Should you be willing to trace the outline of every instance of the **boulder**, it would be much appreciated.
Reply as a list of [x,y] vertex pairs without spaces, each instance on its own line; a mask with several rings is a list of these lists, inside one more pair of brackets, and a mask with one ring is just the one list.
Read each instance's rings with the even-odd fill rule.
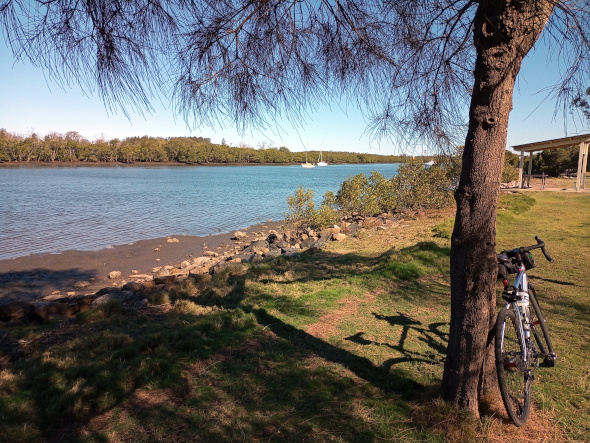
[[167,242],[170,243],[177,243],[180,241],[176,238],[167,238]]
[[73,284],[73,287],[76,289],[83,289],[91,286],[91,283],[87,281],[78,281]]
[[318,239],[314,237],[310,237],[302,241],[300,245],[301,249],[307,249],[313,246],[317,240]]
[[123,291],[119,290],[114,292],[107,293],[97,298],[92,302],[91,307],[95,307],[114,301],[118,301],[124,304],[131,302],[137,301],[138,299],[134,292],[130,291]]
[[35,302],[30,304],[30,319],[45,321],[51,318],[58,317],[65,317],[74,315],[78,310],[77,304],[49,302]]
[[180,264],[180,267],[183,269],[189,268],[191,265],[190,261],[186,260],[184,261]]
[[144,308],[148,306],[149,304],[149,303],[148,299],[144,298],[145,299],[138,300],[138,301],[134,303],[134,307],[137,308]]
[[246,233],[242,231],[236,231],[233,237],[231,237],[231,240],[239,240],[244,238],[247,237],[247,233]]
[[116,279],[121,278],[121,271],[110,271],[108,277],[110,279]]
[[320,238],[315,241],[311,247],[311,248],[320,249],[325,246],[325,245],[330,237],[328,236],[321,236]]
[[350,236],[354,237],[358,236],[359,232],[363,229],[361,227],[358,223],[350,223],[346,228],[342,230],[342,232]]
[[166,275],[162,276],[159,276],[154,278],[154,281],[156,285],[161,284],[173,283],[175,281],[176,277],[175,275]]
[[266,242],[272,245],[272,244],[280,242],[281,239],[280,239],[276,233],[270,233],[266,239]]
[[71,298],[67,296],[65,296],[58,292],[59,293],[53,293],[47,296],[42,297],[41,301],[48,302],[55,302],[62,303],[67,302],[72,299]]
[[332,226],[334,227],[323,229],[320,233],[320,237],[324,237],[325,236],[327,237],[334,234],[339,233],[340,233],[341,229],[336,225]]
[[281,250],[283,255],[290,257],[297,256],[301,251],[300,249],[292,248],[282,248]]
[[203,252],[203,256],[208,257],[218,257],[219,255],[218,253],[213,251],[208,250]]
[[193,264],[196,266],[201,266],[205,263],[211,260],[211,258],[209,257],[200,256],[202,257],[198,257],[193,260]]
[[189,269],[189,275],[200,275],[209,274],[211,266],[196,266]]
[[269,246],[269,242],[265,240],[255,240],[257,241],[252,241],[250,246],[253,248],[268,248]]
[[28,314],[29,310],[29,304],[25,302],[14,300],[12,300],[7,302],[0,305],[0,321],[9,322],[13,320],[21,318]]
[[262,255],[266,258],[280,256],[282,252],[281,249],[277,248],[273,248],[275,249],[271,249],[267,252]]
[[332,239],[335,241],[343,241],[346,237],[346,235],[342,233],[337,233],[332,235]]
[[143,285],[137,282],[133,281],[131,282],[129,282],[124,285],[123,284],[122,290],[127,291],[131,291],[135,292],[139,291],[143,289]]
[[151,279],[152,277],[152,275],[144,274],[133,274],[129,276],[129,278],[140,279]]

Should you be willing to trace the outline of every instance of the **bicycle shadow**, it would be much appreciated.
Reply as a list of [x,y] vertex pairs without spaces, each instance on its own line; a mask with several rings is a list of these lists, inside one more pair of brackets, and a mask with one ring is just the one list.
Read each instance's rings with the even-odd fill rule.
[[[446,344],[448,341],[448,333],[440,329],[443,327],[448,327],[449,323],[443,322],[430,323],[427,327],[422,327],[422,322],[412,319],[410,316],[398,311],[398,315],[386,316],[372,312],[372,315],[378,320],[382,320],[387,322],[394,327],[401,327],[398,343],[394,344],[367,339],[363,337],[364,332],[359,332],[344,339],[364,346],[368,345],[385,346],[401,354],[402,356],[386,360],[382,365],[388,369],[397,364],[411,362],[415,363],[420,362],[430,364],[440,364],[444,363],[446,352]],[[418,334],[418,340],[424,343],[431,351],[423,352],[410,349],[407,343],[408,335],[413,332]]]

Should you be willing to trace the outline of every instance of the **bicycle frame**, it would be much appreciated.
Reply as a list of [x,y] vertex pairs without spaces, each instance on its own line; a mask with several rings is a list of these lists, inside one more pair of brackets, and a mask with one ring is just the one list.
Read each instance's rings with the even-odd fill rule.
[[[516,313],[517,321],[521,342],[526,344],[523,350],[523,360],[526,366],[528,363],[528,342],[530,339],[530,320],[529,307],[528,284],[528,278],[526,274],[525,266],[521,264],[518,269],[518,273],[515,277],[512,287],[516,294],[522,298],[521,300],[513,301],[506,304],[506,309],[512,308]],[[502,326],[502,337],[504,337],[504,333],[505,323]],[[526,333],[528,330],[529,334]]]

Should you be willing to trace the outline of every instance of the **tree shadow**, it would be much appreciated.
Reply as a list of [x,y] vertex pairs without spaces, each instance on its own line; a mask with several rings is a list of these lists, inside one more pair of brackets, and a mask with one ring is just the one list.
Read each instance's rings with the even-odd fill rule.
[[[398,344],[378,343],[365,339],[362,332],[345,339],[359,344],[387,346],[402,354],[402,359],[391,359],[378,366],[369,359],[315,337],[269,313],[275,306],[299,316],[317,316],[316,309],[288,296],[277,296],[262,289],[254,290],[248,283],[248,279],[263,280],[251,273],[228,268],[216,275],[206,289],[188,298],[199,307],[213,309],[206,315],[152,316],[125,313],[84,326],[72,326],[72,334],[62,331],[54,341],[36,340],[40,347],[36,352],[5,364],[11,372],[22,374],[15,389],[0,384],[0,392],[12,391],[11,400],[31,409],[33,418],[26,418],[5,399],[0,399],[0,414],[3,418],[0,437],[22,436],[22,423],[31,423],[38,439],[45,441],[83,441],[89,434],[96,440],[108,440],[111,432],[124,436],[127,425],[139,439],[155,441],[170,440],[188,440],[195,435],[206,441],[231,441],[249,439],[304,441],[322,431],[328,438],[335,428],[345,441],[375,441],[379,434],[373,424],[350,406],[369,389],[377,389],[400,415],[400,424],[407,413],[407,401],[423,398],[429,388],[395,365],[401,361],[435,363],[434,354],[444,352],[442,323],[433,323],[427,326],[403,313],[387,317],[373,312],[374,317],[402,330]],[[296,280],[302,282],[330,278],[353,278],[367,276],[394,277],[405,284],[414,284],[412,271],[392,265],[394,250],[374,258],[352,255],[340,256],[323,253],[321,258],[310,256],[279,263],[279,273],[296,266],[299,273],[317,270]],[[402,251],[406,263],[417,262],[436,267],[447,252],[428,245]],[[408,350],[405,340],[412,333],[433,350],[432,354]],[[338,371],[339,366],[367,383],[360,383]],[[331,268],[326,275],[316,264],[322,260]],[[315,356],[334,365],[317,365]],[[74,279],[89,278],[81,272]],[[69,270],[62,278],[72,278]]]
[[0,273],[0,303],[15,300],[20,300],[24,301],[33,300],[42,296],[49,295],[52,291],[59,290],[66,286],[71,286],[78,281],[87,281],[97,276],[94,272],[77,268],[68,269],[59,271],[39,268],[22,271],[12,271]]

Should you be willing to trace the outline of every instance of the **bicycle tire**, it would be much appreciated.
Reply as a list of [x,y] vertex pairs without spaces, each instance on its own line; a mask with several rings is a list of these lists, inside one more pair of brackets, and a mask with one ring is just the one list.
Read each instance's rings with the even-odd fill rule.
[[530,411],[531,398],[530,387],[532,376],[530,368],[526,365],[523,357],[525,346],[522,342],[519,330],[520,321],[515,314],[514,310],[502,309],[498,315],[496,325],[495,357],[499,385],[503,401],[507,412],[510,418],[516,426],[523,426],[527,421]]
[[[546,365],[551,367],[555,366],[556,358],[556,354],[553,348],[552,343],[546,324],[536,297],[535,287],[529,286],[529,301],[533,308],[530,312],[531,319],[531,331],[536,341],[540,351],[543,356],[543,360]],[[539,334],[539,329],[541,330],[542,334]]]

